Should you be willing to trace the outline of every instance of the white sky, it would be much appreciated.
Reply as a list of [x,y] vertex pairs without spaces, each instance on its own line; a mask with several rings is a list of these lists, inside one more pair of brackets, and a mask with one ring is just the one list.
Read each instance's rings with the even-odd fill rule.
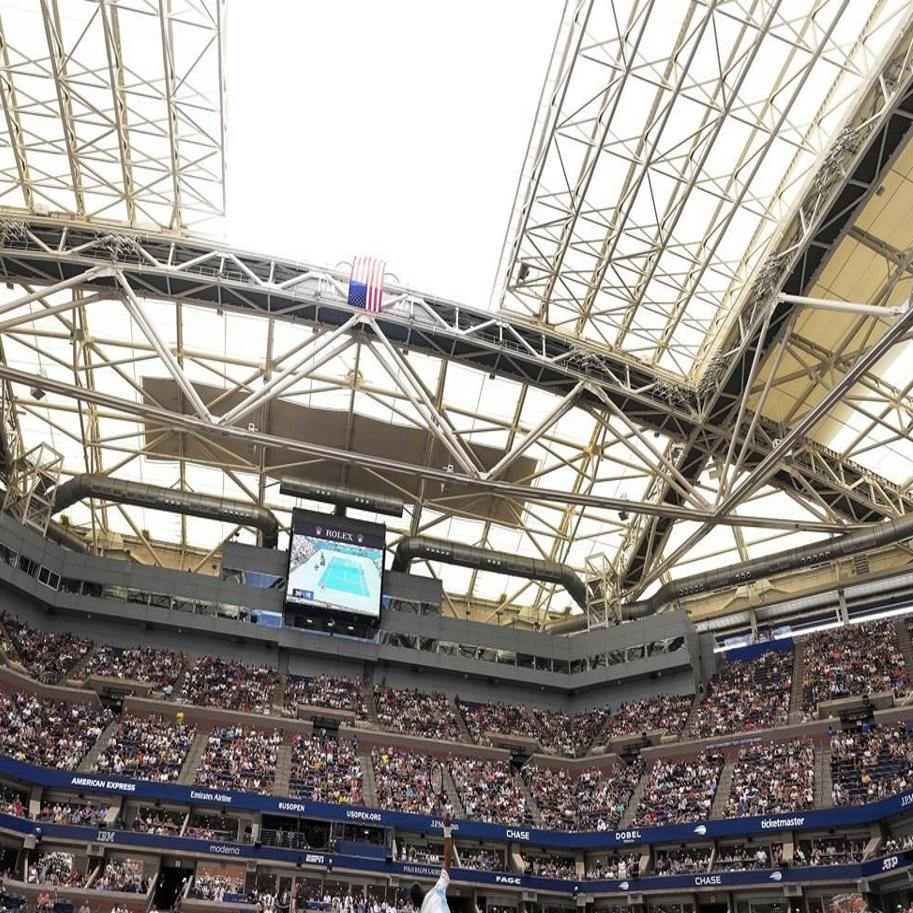
[[233,0],[227,10],[227,240],[244,248],[331,266],[356,254],[383,256],[403,284],[478,306],[487,305],[516,186],[563,5],[559,0],[470,0],[450,5],[407,0],[325,2]]

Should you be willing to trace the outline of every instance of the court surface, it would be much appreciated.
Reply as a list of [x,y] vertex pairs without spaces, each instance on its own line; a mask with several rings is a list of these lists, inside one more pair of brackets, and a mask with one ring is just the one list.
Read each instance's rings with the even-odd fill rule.
[[343,557],[333,557],[320,577],[319,586],[361,597],[368,597],[370,592],[362,569],[357,563],[350,561]]

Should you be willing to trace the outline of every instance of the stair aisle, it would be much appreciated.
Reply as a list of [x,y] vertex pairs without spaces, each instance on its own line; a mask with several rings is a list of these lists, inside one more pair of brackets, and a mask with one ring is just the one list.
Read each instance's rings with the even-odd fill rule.
[[913,642],[904,617],[896,617],[894,623],[899,647],[904,657],[909,676],[913,675]]
[[465,817],[465,811],[454,780],[447,764],[443,764],[443,779],[445,791],[453,810],[454,817],[460,818]]
[[828,808],[833,807],[831,759],[831,750],[829,745],[816,746],[815,761],[815,807],[822,808]]
[[515,782],[524,796],[527,806],[529,810],[535,826],[542,827],[542,815],[540,810],[524,777],[518,772],[512,771],[512,776]]
[[689,714],[682,732],[684,736],[690,735],[696,722],[698,713],[702,700],[702,694],[699,688],[695,694]]
[[364,797],[366,807],[377,807],[377,791],[371,752],[369,751],[359,753],[359,759],[362,771],[362,790]]
[[365,703],[367,710],[367,721],[376,727],[379,723],[374,698],[374,682],[366,676],[363,680],[363,694]]
[[464,744],[473,744],[473,740],[471,736],[459,705],[453,696],[449,700],[452,707],[453,707],[460,731],[460,741]]
[[789,723],[797,723],[801,721],[802,714],[804,657],[804,639],[800,638],[794,641],[794,659],[792,675],[792,683],[788,719]]
[[289,796],[292,761],[291,753],[292,753],[291,745],[287,743],[283,742],[279,747],[277,755],[276,771],[272,793],[275,796]]
[[119,724],[119,718],[115,718],[106,726],[93,746],[87,753],[78,766],[77,770],[81,772],[87,772],[93,769],[96,761],[113,736],[117,729]]
[[194,784],[200,761],[205,750],[210,735],[209,731],[198,731],[195,736],[184,762],[182,769],[177,782],[185,785]]
[[83,682],[86,671],[91,661],[95,651],[94,644],[86,653],[72,668],[64,677],[66,683],[75,682]]
[[730,797],[732,788],[732,778],[736,760],[733,756],[726,757],[726,759],[718,781],[716,791],[711,809],[710,818],[722,818]]
[[633,822],[650,777],[651,769],[650,765],[647,765],[643,773],[638,781],[619,822],[619,828],[625,828],[631,825]]
[[274,711],[281,714],[283,710],[285,702],[285,694],[288,681],[288,672],[280,672],[277,678],[277,682],[274,688],[271,700]]

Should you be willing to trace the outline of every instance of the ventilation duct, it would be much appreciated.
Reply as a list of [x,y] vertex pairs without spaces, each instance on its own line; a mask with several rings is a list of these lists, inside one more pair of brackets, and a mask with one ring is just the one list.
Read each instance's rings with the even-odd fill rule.
[[280,493],[284,495],[303,498],[342,507],[371,511],[389,516],[402,517],[404,510],[404,500],[388,495],[380,495],[342,485],[318,483],[313,481],[282,476],[280,480]]
[[85,474],[74,477],[54,489],[53,512],[57,513],[86,498],[92,498],[236,524],[256,528],[261,532],[263,547],[274,548],[278,545],[279,522],[274,514],[267,509],[259,506],[219,497],[179,491],[132,481],[116,479],[97,474]]
[[426,559],[498,574],[515,576],[547,583],[557,583],[563,586],[578,605],[585,610],[586,606],[586,588],[584,582],[567,566],[553,561],[531,558],[464,545],[427,537],[412,537],[401,540],[396,549],[392,565],[394,571],[406,571],[414,559]]
[[[822,564],[910,539],[913,535],[913,513],[897,519],[890,519],[876,525],[838,537],[813,543],[799,548],[789,549],[745,562],[679,579],[666,584],[649,598],[621,606],[621,620],[640,619],[656,613],[675,601],[714,590],[740,585],[786,572]],[[569,619],[563,619],[548,628],[551,633],[569,634],[586,628],[586,617],[575,616]]]
[[90,551],[89,544],[84,540],[70,530],[64,524],[51,520],[48,525],[46,532],[47,538],[56,542],[63,547],[75,552],[86,553]]

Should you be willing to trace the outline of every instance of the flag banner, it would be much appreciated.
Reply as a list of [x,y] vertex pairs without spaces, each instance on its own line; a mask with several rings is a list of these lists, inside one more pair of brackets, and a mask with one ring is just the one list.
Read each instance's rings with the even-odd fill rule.
[[385,262],[374,258],[356,257],[353,261],[348,293],[348,302],[351,306],[377,313],[382,310],[385,269]]

